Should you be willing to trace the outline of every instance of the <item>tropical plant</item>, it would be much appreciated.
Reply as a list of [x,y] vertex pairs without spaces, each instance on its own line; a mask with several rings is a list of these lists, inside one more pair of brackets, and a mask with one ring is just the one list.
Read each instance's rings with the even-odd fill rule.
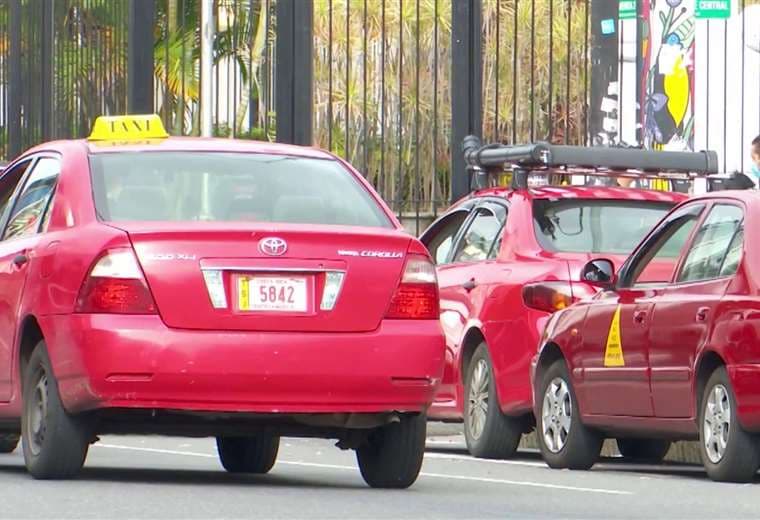
[[[450,179],[451,67],[451,0],[386,0],[380,1],[342,0],[314,0],[315,141],[321,146],[329,148],[360,166],[385,197],[400,212],[436,211],[448,203]],[[584,142],[587,91],[588,3],[584,0],[483,0],[483,130],[489,138],[506,142],[540,139],[574,143]]]
[[[154,49],[155,74],[159,87],[159,109],[171,130],[177,133],[197,133],[200,96],[200,6],[198,0],[162,0],[158,6],[157,40]],[[233,136],[244,132],[244,119],[251,99],[261,88],[260,70],[267,39],[268,20],[264,9],[270,6],[269,0],[258,0],[254,2],[238,0],[218,0],[215,5],[216,33],[214,44],[214,62],[218,70],[223,69],[233,76],[235,87]],[[185,125],[190,120],[190,129]]]

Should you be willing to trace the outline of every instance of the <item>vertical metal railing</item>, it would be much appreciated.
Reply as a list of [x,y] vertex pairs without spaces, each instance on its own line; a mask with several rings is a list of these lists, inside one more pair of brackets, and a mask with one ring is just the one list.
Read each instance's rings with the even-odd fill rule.
[[522,142],[543,140],[560,143],[586,144],[588,135],[588,101],[590,70],[588,55],[591,36],[589,32],[590,2],[586,0],[483,0],[484,128],[492,130],[485,132],[489,137],[504,142]]
[[8,109],[9,91],[9,84],[10,39],[9,8],[9,4],[8,0],[0,0],[0,161],[9,155],[9,120],[10,114]]
[[[747,145],[760,129],[760,0],[736,0],[734,16],[727,20],[694,21],[692,3],[661,0],[639,0],[639,19],[618,20],[618,3],[577,0],[313,0],[311,71],[293,66],[295,58],[278,52],[277,0],[215,0],[218,35],[215,41],[213,127],[216,136],[274,140],[277,134],[278,97],[296,95],[291,84],[310,83],[299,96],[308,103],[292,117],[311,115],[288,123],[294,129],[307,124],[315,145],[328,149],[359,167],[393,208],[417,232],[462,190],[461,171],[452,172],[452,155],[459,152],[451,136],[469,125],[489,139],[511,143],[542,139],[561,143],[640,144],[659,149],[677,145],[718,149],[725,170],[748,170]],[[102,113],[117,114],[127,111],[129,0],[0,0],[0,154],[6,158],[49,137],[78,137],[87,133],[94,117]],[[153,102],[171,133],[181,135],[199,134],[199,49],[200,3],[196,0],[155,0],[155,43],[151,63],[143,66],[154,81]],[[659,63],[672,45],[697,43],[686,51],[691,120],[681,117],[681,102],[662,90]],[[464,6],[477,10],[480,51],[471,53],[463,70],[451,38],[462,22],[451,14]],[[464,112],[453,111],[452,91],[465,92]],[[292,82],[281,79],[278,66],[292,66]]]
[[448,79],[450,74],[451,0],[314,0],[314,138],[317,145],[328,149],[355,164],[376,187],[398,215],[409,220],[411,231],[419,231],[425,226],[423,221],[448,203],[450,190],[449,165],[450,92]]

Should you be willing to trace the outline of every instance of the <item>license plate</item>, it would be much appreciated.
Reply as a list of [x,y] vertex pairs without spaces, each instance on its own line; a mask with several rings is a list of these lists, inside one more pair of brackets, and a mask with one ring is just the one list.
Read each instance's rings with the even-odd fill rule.
[[238,279],[238,306],[241,311],[286,312],[303,313],[309,311],[308,300],[308,281],[306,277],[276,276],[243,276]]

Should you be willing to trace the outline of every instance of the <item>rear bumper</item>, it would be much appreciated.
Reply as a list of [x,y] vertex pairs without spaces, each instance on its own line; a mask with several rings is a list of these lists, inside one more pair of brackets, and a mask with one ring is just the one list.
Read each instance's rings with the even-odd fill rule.
[[47,317],[42,323],[51,359],[65,407],[71,412],[107,408],[133,408],[196,411],[257,413],[374,413],[391,411],[418,412],[428,409],[442,374],[444,345],[438,321],[385,320],[376,331],[365,333],[273,333],[176,330],[167,328],[158,316],[67,315]]

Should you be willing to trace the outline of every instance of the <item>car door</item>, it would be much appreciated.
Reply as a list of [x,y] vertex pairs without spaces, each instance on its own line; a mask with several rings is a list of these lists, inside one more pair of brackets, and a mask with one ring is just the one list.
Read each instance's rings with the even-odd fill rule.
[[447,258],[439,257],[439,249],[433,247],[438,265],[437,269],[441,304],[441,322],[446,336],[447,352],[443,383],[438,395],[440,399],[455,399],[458,384],[461,378],[458,372],[458,360],[462,340],[471,317],[477,312],[475,303],[479,294],[487,287],[482,283],[489,279],[487,272],[491,263],[498,254],[497,240],[503,229],[507,211],[506,206],[492,201],[479,201],[469,213],[454,236]]
[[713,316],[720,299],[726,291],[737,268],[743,244],[743,209],[739,204],[717,203],[712,206],[701,224],[684,256],[674,283],[662,291],[655,300],[650,332],[650,345],[649,356],[651,371],[651,385],[655,416],[666,418],[689,418],[693,412],[692,385],[694,376],[693,369],[698,349],[708,339]]
[[606,415],[649,417],[654,415],[650,387],[649,360],[650,323],[655,300],[672,280],[679,258],[696,226],[703,208],[702,204],[685,207],[673,214],[658,226],[621,270],[619,283],[616,289],[600,295],[597,304],[590,306],[584,324],[582,348],[582,382],[579,386],[587,413]]
[[38,232],[42,227],[46,218],[48,208],[60,170],[59,159],[52,157],[40,157],[31,165],[27,164],[22,176],[7,179],[9,184],[14,184],[15,195],[9,198],[3,210],[2,225],[3,232],[0,242],[0,400],[7,401],[11,396],[12,363],[19,317],[19,308],[28,272],[28,265],[34,256],[35,246],[39,238]]
[[[436,265],[439,286],[440,290],[442,279],[448,280],[447,270],[457,238],[462,232],[465,224],[476,201],[472,200],[460,205],[434,223],[422,236],[421,240],[428,249]],[[436,396],[436,402],[447,403],[453,403],[456,396],[456,386],[457,380],[454,371],[454,355],[463,326],[458,319],[452,321],[446,311],[441,308],[441,322],[444,329],[446,341],[445,366],[443,377]]]

